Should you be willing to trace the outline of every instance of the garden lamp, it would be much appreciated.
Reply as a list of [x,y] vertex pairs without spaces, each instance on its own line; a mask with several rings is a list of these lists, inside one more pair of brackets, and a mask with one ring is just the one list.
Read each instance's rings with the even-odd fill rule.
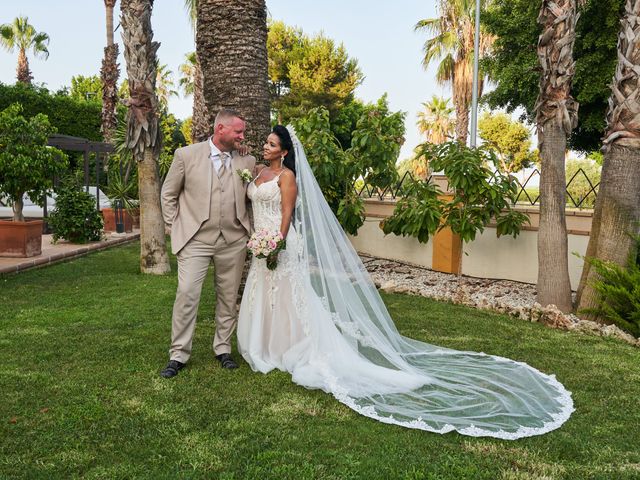
[[118,199],[114,201],[113,209],[114,208],[115,225],[116,229],[116,233],[124,233],[125,229],[124,220],[124,211],[122,199]]

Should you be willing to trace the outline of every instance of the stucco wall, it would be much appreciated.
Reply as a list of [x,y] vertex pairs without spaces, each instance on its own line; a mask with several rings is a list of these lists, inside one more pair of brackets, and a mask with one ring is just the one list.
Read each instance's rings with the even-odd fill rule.
[[379,226],[380,219],[374,218],[367,218],[364,224],[358,231],[358,236],[349,236],[354,247],[358,252],[367,254],[378,257],[407,262],[429,268],[432,266],[432,242],[430,241],[426,244],[419,243],[418,240],[412,237],[399,237],[393,234],[385,236]]
[[[537,258],[538,212],[536,208],[529,207],[521,210],[529,215],[531,222],[530,226],[525,227],[517,238],[507,237],[497,238],[495,228],[490,226],[471,243],[464,245],[464,253],[462,257],[462,273],[469,276],[496,279],[506,279],[535,284],[537,280]],[[407,262],[432,269],[434,258],[434,245],[432,241],[422,245],[413,237],[399,237],[392,234],[385,236],[379,226],[381,220],[392,213],[395,202],[387,200],[365,200],[367,219],[356,236],[350,236],[353,245],[359,252],[383,258]],[[568,260],[571,285],[574,290],[578,287],[584,261],[573,253],[584,255],[587,247],[591,222],[591,211],[567,211],[566,216],[567,221],[569,254]]]

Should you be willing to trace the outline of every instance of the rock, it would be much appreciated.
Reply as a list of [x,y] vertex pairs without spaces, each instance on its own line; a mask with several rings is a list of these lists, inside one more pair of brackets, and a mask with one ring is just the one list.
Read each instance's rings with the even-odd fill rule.
[[543,308],[536,300],[536,290],[535,285],[503,280],[461,277],[407,264],[366,256],[363,261],[377,288],[389,293],[405,293],[419,295],[441,301],[456,303],[507,314],[512,317],[532,322],[540,322],[551,327],[582,332],[588,334],[617,338],[630,344],[640,347],[640,341],[613,325],[605,325],[579,318],[572,314],[564,314],[552,305]]

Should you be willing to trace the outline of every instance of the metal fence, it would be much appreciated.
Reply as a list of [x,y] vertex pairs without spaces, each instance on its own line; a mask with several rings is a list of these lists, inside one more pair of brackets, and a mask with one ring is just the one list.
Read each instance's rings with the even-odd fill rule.
[[[567,206],[571,208],[592,208],[597,196],[599,181],[595,182],[591,180],[583,169],[579,168],[569,179],[566,184]],[[416,179],[411,172],[405,172],[399,181],[382,189],[368,184],[360,180],[356,180],[352,185],[357,195],[364,198],[377,198],[381,200],[393,200],[404,197],[410,183],[416,181],[433,182],[434,178],[432,175],[425,179]],[[541,172],[535,168],[528,177],[522,182],[516,178],[518,189],[514,205],[533,206],[539,206],[539,190],[537,186]]]

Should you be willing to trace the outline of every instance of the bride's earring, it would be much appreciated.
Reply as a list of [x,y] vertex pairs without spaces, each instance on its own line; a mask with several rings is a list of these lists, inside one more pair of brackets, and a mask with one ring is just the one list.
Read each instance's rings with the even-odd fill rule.
[[283,164],[285,157],[283,156],[281,156],[281,163],[280,168],[283,168]]

